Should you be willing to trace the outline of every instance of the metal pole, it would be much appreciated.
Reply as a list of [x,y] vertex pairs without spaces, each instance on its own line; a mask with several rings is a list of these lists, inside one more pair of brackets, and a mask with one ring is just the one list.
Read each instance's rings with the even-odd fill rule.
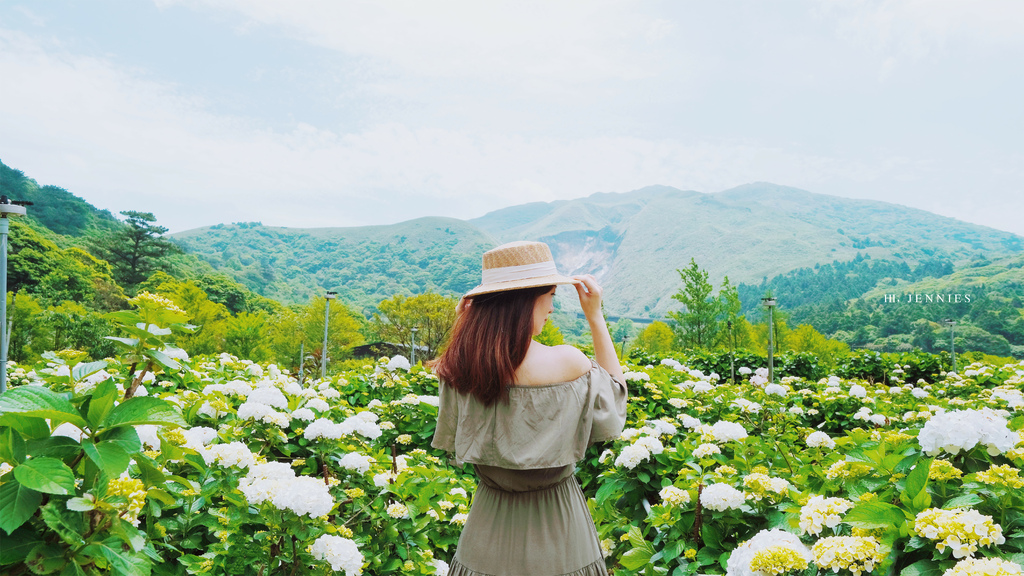
[[769,383],[774,383],[774,368],[773,364],[774,348],[774,332],[773,311],[773,307],[769,305],[769,360]]
[[731,383],[735,386],[735,377],[734,354],[734,346],[735,346],[732,321],[727,321],[727,326],[729,331],[730,337],[730,363]]
[[411,330],[411,338],[412,344],[410,352],[410,366],[415,365],[415,338],[418,328],[414,327]]
[[955,329],[956,321],[950,318],[948,318],[941,321],[949,326],[951,331],[950,336],[950,347],[952,367],[952,372],[956,373],[956,360],[954,339],[955,333]]
[[298,368],[299,376],[299,385],[301,386],[303,383],[303,378],[304,372],[303,374],[304,360],[304,342],[300,342],[300,347],[299,370]]
[[322,362],[321,378],[326,380],[326,376],[328,357],[328,337],[329,315],[329,308],[330,302],[335,296],[335,292],[328,291],[325,296],[325,326],[321,360]]
[[5,217],[0,217],[0,290],[3,294],[0,298],[0,394],[6,392],[7,386],[7,373],[8,343],[9,337],[7,325],[7,263],[9,220]]

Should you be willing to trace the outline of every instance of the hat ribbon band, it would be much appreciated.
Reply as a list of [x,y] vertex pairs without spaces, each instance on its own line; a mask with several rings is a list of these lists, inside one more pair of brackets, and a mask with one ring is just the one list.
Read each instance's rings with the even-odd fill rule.
[[538,277],[558,274],[554,262],[550,261],[536,263],[523,265],[509,266],[483,270],[482,275],[483,284],[487,284],[523,280]]

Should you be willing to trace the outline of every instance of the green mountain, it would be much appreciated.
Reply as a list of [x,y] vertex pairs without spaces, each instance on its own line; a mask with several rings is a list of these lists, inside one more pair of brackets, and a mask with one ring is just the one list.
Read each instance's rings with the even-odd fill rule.
[[22,171],[12,168],[0,162],[0,194],[8,196],[11,200],[32,202],[25,219],[36,229],[44,228],[57,234],[66,236],[79,237],[95,231],[110,230],[122,225],[108,210],[99,210],[84,200],[57,186],[47,185],[41,186],[33,179],[25,176]]
[[990,258],[1020,253],[1024,247],[1024,237],[885,202],[838,198],[765,183],[754,183],[711,195],[659,186],[621,194],[599,193],[583,199],[509,207],[470,221],[500,241],[525,238],[549,242],[561,270],[567,273],[593,272],[603,283],[610,297],[606,307],[609,313],[637,316],[662,316],[676,304],[670,297],[681,287],[676,269],[685,267],[692,256],[717,285],[726,274],[732,283],[753,283],[794,269],[857,258],[901,261],[913,266],[926,261],[947,260],[957,267],[979,258]]
[[262,295],[287,303],[303,302],[328,290],[337,291],[340,298],[361,311],[371,311],[379,302],[396,294],[417,294],[427,292],[462,294],[480,282],[480,254],[495,245],[495,241],[475,227],[455,218],[427,217],[387,226],[305,229],[262,226],[258,223],[240,223],[195,229],[170,236],[182,247]]

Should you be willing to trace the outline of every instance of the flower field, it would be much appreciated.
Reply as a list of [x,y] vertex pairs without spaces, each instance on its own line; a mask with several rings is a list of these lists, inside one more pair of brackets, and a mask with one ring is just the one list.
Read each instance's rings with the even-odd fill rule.
[[[274,365],[261,365],[227,355],[189,359],[172,344],[187,329],[184,313],[160,298],[144,294],[134,299],[135,311],[114,313],[123,330],[122,355],[99,362],[80,363],[73,354],[49,354],[40,366],[10,367],[11,389],[0,397],[0,571],[6,574],[445,574],[476,486],[471,469],[456,467],[430,445],[437,412],[437,379],[401,357],[381,359],[326,379],[302,382]],[[627,428],[618,440],[593,447],[577,470],[613,574],[822,574],[941,576],[1020,574],[1024,556],[1024,393],[1024,363],[999,366],[972,364],[959,373],[932,371],[935,363],[909,355],[873,358],[885,366],[885,379],[833,375],[815,380],[790,375],[770,384],[757,366],[741,367],[735,385],[716,374],[700,372],[687,358],[650,359],[625,366],[630,392]]]

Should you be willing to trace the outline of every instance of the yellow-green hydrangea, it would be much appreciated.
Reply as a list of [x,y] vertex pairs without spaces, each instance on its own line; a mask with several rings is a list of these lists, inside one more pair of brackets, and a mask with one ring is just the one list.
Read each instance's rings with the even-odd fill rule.
[[1020,470],[1008,465],[1001,465],[999,466],[991,466],[988,470],[976,473],[975,478],[980,482],[991,485],[997,485],[1015,489],[1019,489],[1024,487],[1024,479],[1020,478]]
[[855,505],[852,501],[840,498],[827,498],[815,494],[800,510],[799,526],[804,534],[818,535],[826,527],[833,528],[840,523],[842,515]]
[[954,479],[958,479],[962,477],[963,473],[950,462],[942,459],[936,459],[932,461],[929,470],[929,480],[938,481],[944,481]]
[[126,504],[117,507],[125,512],[124,519],[134,524],[138,524],[138,516],[145,504],[147,492],[143,482],[140,480],[128,477],[112,479],[108,485],[108,495],[113,496],[120,496],[126,499]]
[[872,472],[871,466],[862,462],[857,462],[839,461],[830,466],[826,472],[826,476],[828,480],[841,479],[854,479],[866,476]]
[[876,539],[872,537],[834,536],[820,539],[811,549],[817,566],[822,569],[830,569],[836,572],[840,570],[848,570],[857,576],[864,572],[871,572],[876,564],[881,562],[885,557],[881,547]]
[[743,480],[743,484],[747,496],[755,501],[759,501],[766,497],[775,498],[788,492],[789,484],[786,480],[779,478],[773,478],[760,472],[747,475]]
[[999,545],[1005,542],[1000,525],[993,523],[990,516],[983,515],[975,510],[961,508],[950,510],[932,508],[919,513],[916,518],[914,528],[917,534],[925,538],[936,541],[936,548],[942,553],[947,546],[951,549],[955,559],[973,555],[980,546]]
[[755,553],[750,563],[750,570],[756,573],[769,576],[775,576],[792,571],[804,571],[807,567],[809,562],[806,558],[791,547],[778,545],[765,548]]
[[944,572],[943,576],[1018,576],[1024,573],[1021,566],[1010,561],[1003,560],[996,558],[985,558],[977,559],[971,558],[963,560]]

